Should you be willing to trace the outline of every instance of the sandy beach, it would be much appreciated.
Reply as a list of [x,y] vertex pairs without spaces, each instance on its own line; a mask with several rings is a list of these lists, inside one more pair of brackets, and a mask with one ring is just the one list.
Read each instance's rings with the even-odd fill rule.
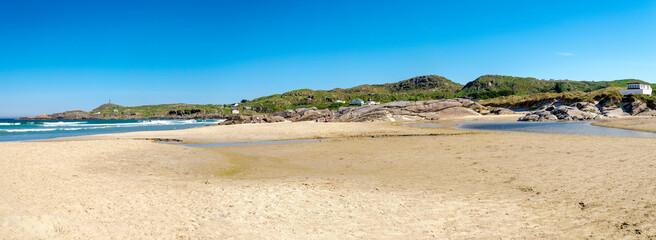
[[652,132],[656,132],[656,119],[652,117],[630,117],[628,118],[617,118],[604,120],[599,122],[593,123],[593,125],[600,126],[608,127],[625,129]]
[[[656,139],[461,131],[447,128],[419,128],[390,123],[330,123],[298,122],[205,127],[178,131],[143,132],[70,138],[63,141],[1,143],[0,198],[0,237],[10,239],[54,238],[75,239],[137,238],[176,239],[471,239],[635,239],[656,239],[656,151],[652,150]],[[300,139],[340,139],[320,142],[217,147],[189,147],[136,139],[176,139],[188,143],[262,141]]]

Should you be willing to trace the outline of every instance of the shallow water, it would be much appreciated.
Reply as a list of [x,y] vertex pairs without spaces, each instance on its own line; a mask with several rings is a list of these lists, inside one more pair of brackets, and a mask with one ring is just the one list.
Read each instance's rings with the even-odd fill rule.
[[591,125],[592,122],[530,122],[508,121],[498,121],[496,122],[464,123],[457,126],[456,129],[471,130],[484,130],[510,132],[522,132],[548,134],[558,134],[577,135],[598,136],[631,137],[656,137],[656,133],[621,129],[596,126]]

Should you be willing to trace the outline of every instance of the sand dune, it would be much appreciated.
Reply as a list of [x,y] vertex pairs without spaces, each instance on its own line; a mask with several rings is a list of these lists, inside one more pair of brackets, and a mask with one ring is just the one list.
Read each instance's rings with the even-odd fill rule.
[[[320,142],[204,148],[198,148],[128,139],[83,141],[0,143],[0,165],[0,236],[19,239],[32,238],[143,238],[270,239],[347,238],[473,239],[656,238],[656,174],[656,151],[650,150],[656,143],[655,139],[572,136],[507,133],[477,133],[464,135],[370,138],[366,137]],[[461,130],[414,128],[378,123],[339,124],[287,123],[229,126],[168,132],[134,133],[131,137],[170,137],[192,142],[231,140],[230,136],[216,136],[239,133],[238,140],[267,140],[286,139],[313,137],[360,136],[393,133],[397,135],[457,133]]]

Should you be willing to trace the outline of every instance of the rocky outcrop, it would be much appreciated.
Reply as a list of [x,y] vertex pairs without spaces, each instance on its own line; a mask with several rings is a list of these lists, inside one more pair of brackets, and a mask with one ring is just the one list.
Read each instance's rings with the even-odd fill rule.
[[597,120],[603,118],[603,117],[599,112],[597,108],[593,104],[585,102],[580,102],[567,105],[552,105],[548,106],[544,109],[532,112],[523,117],[518,120],[521,121],[544,121],[567,120]]
[[563,120],[567,121],[594,120],[598,120],[604,118],[616,118],[626,116],[656,116],[656,111],[648,107],[648,105],[638,100],[635,100],[631,102],[618,102],[606,103],[603,105],[587,102],[578,102],[570,104],[563,104],[555,102],[547,106],[543,109],[531,112],[518,120],[520,121],[548,121]]
[[494,108],[489,112],[495,115],[510,115],[515,114],[515,112],[509,109],[505,108]]
[[650,110],[647,105],[647,104],[642,102],[642,101],[637,100],[630,103],[626,103],[622,104],[622,108],[623,108],[625,112],[629,113],[631,115],[637,115],[643,112]]
[[225,125],[247,123],[276,122],[287,120],[290,121],[305,121],[330,119],[331,121],[352,122],[379,121],[397,121],[420,120],[435,120],[447,118],[466,116],[472,116],[490,114],[513,114],[513,111],[503,108],[488,108],[467,99],[444,99],[442,100],[418,101],[398,101],[375,105],[371,105],[355,107],[342,107],[337,110],[319,109],[315,107],[309,108],[301,108],[282,111],[271,115],[263,116],[238,116],[228,117],[226,121],[220,124]]
[[[186,109],[182,110],[173,110],[169,111],[168,115],[180,115],[178,116],[187,115],[191,115],[199,113],[203,112],[202,111],[201,109]],[[127,110],[125,111],[130,111],[128,110]]]
[[475,115],[483,115],[472,108],[486,108],[468,99],[445,99],[441,100],[418,101],[414,102],[408,101],[400,101],[387,103],[383,104],[358,107],[342,107],[335,113],[335,121],[353,121],[357,122],[368,121],[394,121],[417,120],[436,120],[445,118],[466,116]]
[[251,115],[253,116],[245,115],[230,115],[232,116],[227,116],[225,121],[218,124],[219,125],[231,125],[235,124],[256,123],[266,123],[281,122],[285,121],[285,118],[281,116],[267,115]]
[[[287,121],[300,121],[325,120],[351,122],[378,121],[437,120],[447,118],[493,114],[497,115],[514,114],[511,110],[503,108],[489,108],[467,99],[459,98],[455,99],[447,99],[423,101],[398,101],[375,105],[370,105],[354,107],[342,107],[337,110],[319,109],[315,107],[307,108],[299,108],[266,115],[235,114],[220,114],[215,110],[189,109],[178,109],[165,112],[163,116],[149,116],[150,119],[206,119],[223,118],[227,120],[220,124],[224,125],[250,123],[265,123]],[[28,119],[52,120],[75,119],[147,119],[138,112],[134,112],[130,109],[125,109],[121,111],[114,111],[108,115],[103,115],[81,111],[74,111],[40,116]]]

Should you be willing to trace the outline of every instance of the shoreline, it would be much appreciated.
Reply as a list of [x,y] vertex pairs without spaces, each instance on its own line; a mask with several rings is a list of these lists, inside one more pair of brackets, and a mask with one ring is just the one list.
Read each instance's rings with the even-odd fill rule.
[[[374,132],[366,132],[349,134],[342,132],[325,132],[315,136],[303,136],[283,138],[276,138],[266,137],[253,139],[248,137],[244,138],[238,136],[234,136],[235,142],[224,138],[213,138],[217,142],[208,142],[205,138],[212,134],[221,134],[236,135],[235,132],[241,127],[233,127],[244,125],[248,126],[250,124],[243,124],[227,125],[237,129],[230,131],[222,131],[218,129],[222,125],[208,125],[195,127],[186,129],[173,130],[142,131],[102,134],[96,134],[77,136],[43,139],[19,141],[10,141],[13,142],[46,142],[69,141],[121,139],[148,140],[166,142],[177,142],[187,144],[235,143],[241,143],[271,141],[303,140],[316,139],[316,140],[338,138],[385,137],[408,136],[431,136],[461,134],[450,130],[469,132],[474,131],[483,131],[485,130],[457,129],[458,125],[474,122],[515,121],[523,115],[521,114],[507,115],[468,116],[429,121],[391,121],[369,122],[334,122],[326,124],[369,124],[388,125],[398,127],[424,128],[431,131],[409,131],[409,133],[399,133],[398,129],[388,128],[380,130],[391,130],[395,133],[384,133],[380,131]],[[650,122],[651,117],[623,117],[625,118],[609,119],[598,121],[593,121],[591,125],[596,126],[621,129],[656,133],[656,118],[653,125],[648,128],[642,127],[629,127],[624,125],[630,124]],[[209,135],[206,131],[193,132],[201,137],[188,137],[185,131],[191,129],[201,129],[203,128],[214,128]],[[409,123],[436,123],[444,126],[439,128],[432,127],[410,126],[405,126]],[[275,126],[295,123],[297,122],[282,122],[280,123],[262,123],[256,124],[279,124]],[[312,121],[301,121],[300,123],[312,124]],[[435,132],[436,129],[444,130]]]
[[[365,122],[344,122],[316,123],[312,121],[246,124],[201,126],[189,129],[158,131],[147,131],[89,135],[37,140],[33,141],[71,141],[117,139],[132,139],[177,141],[191,144],[235,142],[254,142],[250,139],[261,141],[319,139],[335,138],[366,137],[420,136],[443,135],[472,132],[468,130],[453,129],[459,122],[468,121],[502,121],[515,120],[522,116],[520,113],[511,115],[497,115],[454,117],[431,121],[387,121]],[[278,126],[282,127],[296,123],[305,127],[301,130],[305,132],[315,126],[329,126],[325,128],[316,128],[317,134],[302,134],[298,136],[277,138],[276,136],[284,136],[289,134],[282,131],[273,130]],[[254,137],[248,136],[242,137],[238,134],[240,130],[246,129],[253,125],[262,125],[272,136]],[[402,126],[406,123],[439,123],[445,125],[445,128],[431,128]],[[219,134],[232,135],[233,141],[224,138],[213,136]],[[368,131],[361,131],[357,126],[367,126]],[[198,131],[193,129],[211,129],[208,131]],[[215,139],[215,142],[210,142],[203,138]],[[340,126],[356,126],[354,127],[340,128]],[[373,130],[369,126],[379,126]],[[188,136],[194,134],[200,135],[198,137]],[[406,128],[419,128],[412,131]],[[254,135],[258,133],[249,133]]]

